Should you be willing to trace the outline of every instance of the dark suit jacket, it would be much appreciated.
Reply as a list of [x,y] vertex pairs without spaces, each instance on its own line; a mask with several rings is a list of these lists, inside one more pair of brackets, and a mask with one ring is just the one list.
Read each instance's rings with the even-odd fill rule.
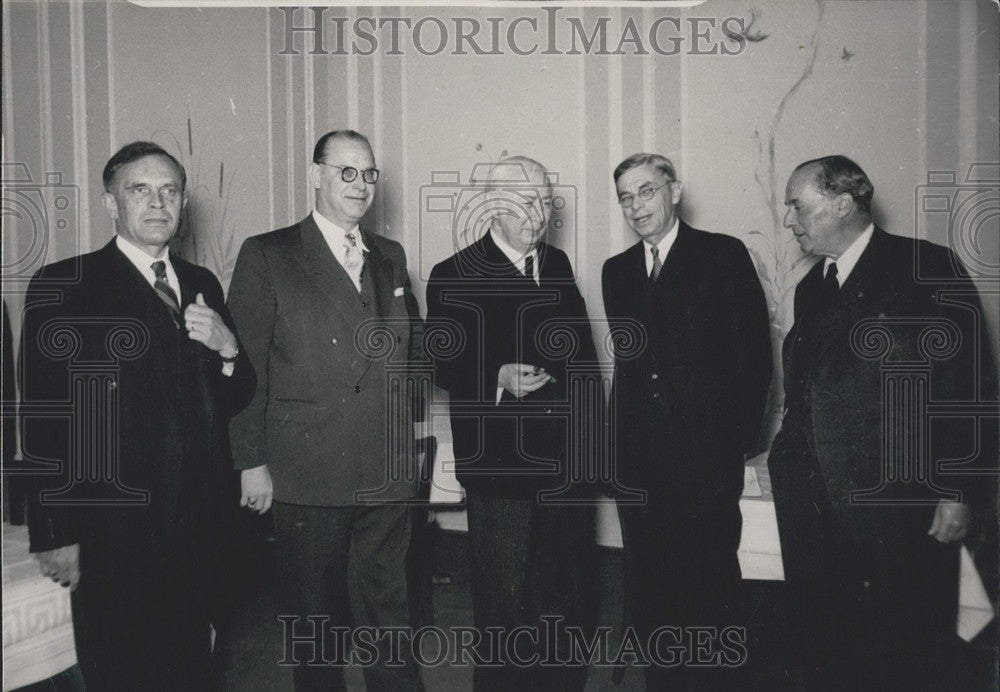
[[655,284],[650,288],[645,262],[645,245],[641,241],[605,262],[603,273],[603,299],[611,329],[635,335],[634,339],[616,340],[615,375],[611,400],[618,484],[652,493],[653,498],[668,498],[680,507],[711,506],[717,498],[734,503],[742,492],[744,454],[754,449],[772,370],[772,360],[767,309],[760,284],[745,246],[733,237],[696,230],[681,221],[678,234]]
[[407,378],[414,374],[412,366],[422,360],[422,323],[411,291],[403,248],[396,242],[361,230],[364,244],[370,249],[364,268],[364,290],[360,295],[343,267],[338,263],[311,215],[292,226],[246,239],[240,251],[229,293],[229,304],[249,357],[260,374],[252,404],[232,421],[231,432],[236,468],[247,469],[267,464],[273,479],[275,500],[314,506],[340,506],[413,497],[417,478],[413,449],[413,413]]
[[[836,522],[857,541],[893,543],[904,537],[924,536],[931,524],[937,499],[949,492],[962,491],[964,500],[980,506],[990,501],[992,481],[983,471],[996,466],[995,420],[984,419],[978,429],[970,415],[978,402],[997,402],[996,376],[978,295],[960,262],[946,247],[889,234],[877,227],[869,244],[841,288],[833,305],[823,313],[817,308],[824,263],[819,261],[797,286],[795,296],[795,322],[784,342],[786,412],[782,427],[773,444],[769,462],[778,508],[803,501],[803,476],[810,472],[809,458],[819,464],[824,499],[830,503]],[[917,401],[932,404],[950,403],[956,416],[933,418],[916,410]],[[883,447],[895,449],[897,481],[883,485]],[[889,384],[883,392],[883,375],[896,375],[917,388],[909,392]],[[852,491],[878,490],[879,505],[852,500]],[[783,534],[795,530],[795,515],[779,511],[779,524]],[[899,500],[925,500],[924,505],[892,505]],[[948,468],[937,463],[944,460],[957,461]],[[925,374],[924,384],[917,384],[919,372]]]
[[[79,542],[82,580],[148,578],[168,561],[179,559],[196,564],[219,549],[218,529],[227,503],[232,504],[226,428],[229,415],[250,400],[254,377],[249,361],[240,356],[231,377],[224,376],[219,354],[190,339],[183,328],[178,328],[154,290],[112,241],[101,250],[43,267],[32,280],[26,302],[19,359],[22,388],[23,445],[26,461],[41,468],[52,461],[51,474],[37,474],[28,523],[33,553]],[[197,292],[232,327],[219,283],[208,270],[170,256],[181,286],[181,308],[195,301]],[[38,503],[40,489],[55,493],[46,503]]]
[[[522,275],[486,232],[480,240],[433,267],[427,289],[428,344],[433,344],[447,332],[449,346],[432,350],[437,385],[449,392],[457,478],[465,488],[483,494],[505,497],[533,497],[538,490],[562,488],[568,478],[581,470],[568,468],[584,455],[566,455],[572,410],[569,385],[572,369],[578,378],[595,371],[596,359],[585,303],[575,283],[572,268],[564,252],[543,242],[538,246],[538,284]],[[499,367],[506,363],[522,363],[544,368],[556,380],[518,400],[505,390],[499,406],[496,401]]]

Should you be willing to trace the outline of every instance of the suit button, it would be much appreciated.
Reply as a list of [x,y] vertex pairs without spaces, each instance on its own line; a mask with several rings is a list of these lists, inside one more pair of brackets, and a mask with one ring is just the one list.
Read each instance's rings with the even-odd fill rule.
[[660,397],[660,393],[658,392],[654,392],[652,396],[654,399]]
[[338,343],[338,342],[337,338],[333,338],[332,337],[331,342],[333,345],[337,345]]
[[657,373],[653,373],[651,376],[652,381],[653,380],[657,380],[658,379],[658,375]]
[[109,381],[107,385],[109,390],[114,390],[118,387],[116,381],[112,380],[110,381]]
[[355,393],[359,393],[361,392],[361,388],[360,385],[356,385],[354,388]]

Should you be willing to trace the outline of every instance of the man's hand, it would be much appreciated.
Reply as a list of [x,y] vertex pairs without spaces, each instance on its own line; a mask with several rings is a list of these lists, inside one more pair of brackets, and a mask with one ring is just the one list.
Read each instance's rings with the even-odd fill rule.
[[967,533],[970,517],[970,510],[968,505],[955,502],[947,502],[942,500],[938,503],[933,521],[928,533],[930,535],[940,542],[945,543],[961,540]]
[[79,544],[74,544],[34,554],[39,563],[42,575],[50,578],[65,587],[67,586],[74,591],[80,579],[79,560]]
[[236,354],[238,349],[237,342],[234,336],[217,313],[205,304],[203,295],[199,293],[196,297],[196,302],[188,305],[184,313],[185,325],[188,331],[188,336],[224,356],[232,356]]
[[241,471],[241,495],[240,506],[262,514],[270,509],[273,497],[273,484],[266,464],[253,468]]
[[502,387],[518,398],[535,391],[554,379],[541,368],[526,364],[516,363],[509,363],[501,366],[498,375],[498,386]]

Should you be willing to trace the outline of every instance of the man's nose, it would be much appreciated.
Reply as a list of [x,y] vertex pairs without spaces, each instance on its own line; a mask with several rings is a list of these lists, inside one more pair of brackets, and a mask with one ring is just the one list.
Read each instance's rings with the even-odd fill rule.
[[150,206],[158,208],[162,208],[164,204],[162,193],[158,191],[154,191],[150,197]]
[[788,209],[785,214],[783,220],[783,224],[786,228],[790,228],[794,225],[793,214],[793,209]]

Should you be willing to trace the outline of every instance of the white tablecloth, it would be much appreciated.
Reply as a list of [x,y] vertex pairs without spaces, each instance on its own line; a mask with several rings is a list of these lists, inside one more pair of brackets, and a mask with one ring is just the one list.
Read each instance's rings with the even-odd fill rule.
[[76,664],[69,590],[42,576],[37,561],[28,553],[28,537],[26,527],[3,525],[3,690],[10,690],[46,679]]

